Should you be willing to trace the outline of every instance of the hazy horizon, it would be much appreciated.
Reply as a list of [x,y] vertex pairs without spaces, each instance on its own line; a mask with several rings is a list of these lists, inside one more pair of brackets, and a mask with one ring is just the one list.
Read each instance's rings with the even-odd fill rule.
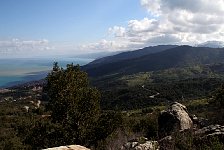
[[81,58],[69,58],[63,57],[65,58],[59,58],[55,59],[47,58],[38,59],[28,58],[20,58],[14,59],[16,58],[4,59],[0,59],[0,88],[9,85],[15,85],[18,83],[22,83],[34,80],[38,80],[44,78],[48,72],[52,69],[53,65],[54,62],[58,62],[61,67],[66,67],[66,64],[74,63],[75,64],[84,65],[92,61],[93,61],[93,59]]

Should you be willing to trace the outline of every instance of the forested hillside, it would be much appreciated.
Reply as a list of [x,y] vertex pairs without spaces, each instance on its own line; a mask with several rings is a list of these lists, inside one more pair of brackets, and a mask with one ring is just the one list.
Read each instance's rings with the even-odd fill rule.
[[[104,61],[96,63],[91,63],[84,66],[83,70],[87,71],[90,76],[95,77],[116,74],[131,74],[141,72],[155,71],[173,68],[177,68],[189,66],[202,65],[212,64],[219,63],[223,63],[224,57],[224,49],[220,48],[220,49],[201,47],[182,46],[178,46],[178,47],[167,49],[161,52],[150,54],[143,55],[132,58],[128,59],[125,57],[120,56],[120,55],[112,57],[113,59],[106,57]],[[133,52],[137,53],[141,53],[141,49]],[[107,61],[108,58],[108,63]]]

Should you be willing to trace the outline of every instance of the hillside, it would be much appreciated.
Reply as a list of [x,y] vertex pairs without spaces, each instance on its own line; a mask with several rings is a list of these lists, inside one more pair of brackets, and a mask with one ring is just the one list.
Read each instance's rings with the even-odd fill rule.
[[[223,77],[224,67],[223,59],[224,57],[224,49],[218,49],[202,47],[180,46],[174,48],[168,49],[161,52],[154,53],[135,58],[119,60],[108,63],[106,61],[107,57],[106,56],[104,62],[97,64],[90,63],[84,67],[91,77],[91,84],[102,90],[102,96],[101,105],[103,109],[113,109],[117,108],[124,110],[143,108],[156,105],[167,104],[176,100],[182,100],[186,101],[207,96],[222,84],[224,83]],[[116,54],[114,58],[113,60],[116,60]],[[138,53],[137,49],[134,53]],[[157,93],[161,93],[154,97]]]
[[145,47],[145,48],[133,51],[129,51],[120,53],[118,54],[105,57],[104,57],[97,59],[90,63],[86,66],[84,67],[91,68],[92,65],[93,67],[97,65],[113,63],[114,62],[125,60],[128,60],[141,57],[142,56],[159,52],[172,48],[177,47],[176,45],[157,45],[159,46],[155,46]]
[[[133,56],[129,57],[123,57],[120,55],[109,57],[105,57],[103,61],[101,59],[86,65],[83,68],[83,70],[87,71],[91,77],[95,77],[116,74],[131,74],[141,72],[155,71],[173,68],[189,66],[200,65],[212,64],[219,63],[223,62],[224,58],[224,48],[212,48],[202,47],[180,46],[172,48],[168,49],[161,52],[154,53],[143,55],[141,52],[141,50],[134,51],[135,54],[141,53],[142,54],[137,55],[133,59]],[[121,55],[129,55],[124,53]]]

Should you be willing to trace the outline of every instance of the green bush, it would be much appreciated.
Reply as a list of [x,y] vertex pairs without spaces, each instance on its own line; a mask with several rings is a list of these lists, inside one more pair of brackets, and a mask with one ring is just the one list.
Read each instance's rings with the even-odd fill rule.
[[218,89],[217,90],[215,94],[215,102],[219,104],[221,108],[224,108],[224,85],[223,85]]

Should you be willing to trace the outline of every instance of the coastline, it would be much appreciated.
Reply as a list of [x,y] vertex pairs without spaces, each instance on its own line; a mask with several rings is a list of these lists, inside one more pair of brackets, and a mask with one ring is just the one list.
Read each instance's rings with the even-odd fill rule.
[[58,62],[62,67],[66,67],[67,64],[72,63],[76,64],[80,64],[80,66],[84,65],[92,61],[94,59],[82,58],[71,58],[68,57],[64,58],[59,58],[55,59],[49,58],[50,59],[45,58],[43,59],[32,58],[20,59],[22,58],[16,59],[0,59],[0,88],[6,88],[12,86],[18,85],[19,84],[23,84],[27,82],[33,81],[40,80],[46,77],[48,73],[52,68],[54,62]]

